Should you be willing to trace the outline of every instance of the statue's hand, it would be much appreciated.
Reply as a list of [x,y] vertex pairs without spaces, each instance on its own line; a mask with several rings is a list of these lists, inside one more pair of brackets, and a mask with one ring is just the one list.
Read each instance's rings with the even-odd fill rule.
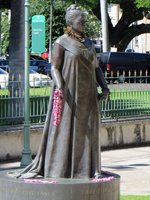
[[103,90],[101,94],[98,94],[98,100],[105,100],[109,98],[110,94],[110,92],[108,88],[107,90]]

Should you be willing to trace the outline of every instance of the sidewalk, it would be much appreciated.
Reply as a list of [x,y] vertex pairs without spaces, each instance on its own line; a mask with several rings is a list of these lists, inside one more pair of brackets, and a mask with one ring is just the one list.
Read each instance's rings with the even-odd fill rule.
[[[126,195],[130,194],[134,195],[138,194],[139,195],[150,195],[150,147],[142,147],[138,148],[132,148],[116,150],[103,151],[101,155],[102,157],[102,170],[115,173],[121,176],[120,191],[121,194]],[[20,162],[6,162],[4,163],[0,163],[0,171],[4,170],[17,169],[20,167]]]
[[150,147],[141,147],[137,148],[133,148],[117,150],[103,151],[101,155],[102,157],[102,170],[112,172],[117,174],[120,175],[121,179],[120,189],[120,193],[126,195],[131,194],[135,195],[138,194],[146,195],[150,195]]

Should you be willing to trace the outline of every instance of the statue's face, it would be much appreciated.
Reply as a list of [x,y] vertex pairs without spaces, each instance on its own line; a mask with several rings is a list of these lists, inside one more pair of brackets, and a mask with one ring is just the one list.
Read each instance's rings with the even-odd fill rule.
[[76,17],[76,18],[72,23],[72,29],[77,32],[82,33],[84,33],[85,25],[85,19],[84,15],[80,15]]

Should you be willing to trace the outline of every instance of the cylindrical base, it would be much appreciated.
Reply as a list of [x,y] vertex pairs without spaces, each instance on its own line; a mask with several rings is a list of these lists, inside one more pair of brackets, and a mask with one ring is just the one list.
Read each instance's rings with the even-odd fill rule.
[[10,177],[7,172],[0,172],[0,200],[36,200],[74,200],[120,200],[120,178],[118,175],[109,173],[104,173],[102,179],[89,179],[91,180],[85,179],[45,179],[41,178],[31,179],[18,179]]

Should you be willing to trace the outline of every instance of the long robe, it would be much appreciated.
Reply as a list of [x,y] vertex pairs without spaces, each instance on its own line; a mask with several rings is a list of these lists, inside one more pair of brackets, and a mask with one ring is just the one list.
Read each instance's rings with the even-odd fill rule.
[[[99,114],[99,106],[97,98],[97,86],[95,73],[95,69],[97,66],[95,50],[90,40],[86,39],[87,47],[82,43],[75,40],[66,35],[64,35],[55,41],[65,49],[63,62],[60,71],[63,81],[63,107],[60,125],[56,127],[53,123],[53,96],[51,95],[46,119],[41,142],[40,147],[36,156],[32,163],[25,169],[23,173],[29,173],[31,178],[37,175],[41,175],[45,177],[66,178],[92,178],[96,172],[99,172],[99,153],[100,149],[98,144],[99,140],[98,136]],[[53,88],[55,88],[55,84]]]

